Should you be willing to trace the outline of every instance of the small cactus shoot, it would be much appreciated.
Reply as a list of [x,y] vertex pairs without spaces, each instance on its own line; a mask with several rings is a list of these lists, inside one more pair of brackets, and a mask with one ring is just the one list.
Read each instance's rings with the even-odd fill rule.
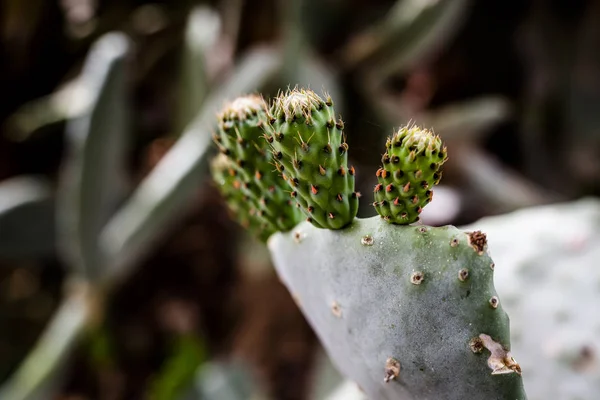
[[279,170],[291,189],[291,195],[307,216],[308,221],[319,228],[340,229],[350,224],[357,214],[359,193],[355,192],[354,167],[348,165],[348,145],[345,140],[343,120],[336,118],[332,98],[323,99],[313,91],[295,89],[278,95],[270,109],[270,124],[265,127],[265,135],[271,145],[275,161]]
[[375,201],[373,204],[380,216],[388,222],[401,225],[410,224],[419,220],[419,215],[424,207],[432,200],[433,193],[432,189],[441,179],[441,166],[447,159],[447,151],[438,135],[434,135],[431,131],[415,126],[409,126],[399,129],[386,143],[386,151],[382,158],[383,166],[375,172],[379,183],[374,188]]
[[[213,138],[223,155],[229,158],[233,167],[230,173],[237,178],[232,182],[235,189],[243,193],[241,200],[249,205],[248,215],[261,221],[261,232],[259,236],[264,239],[276,231],[288,231],[301,220],[299,211],[291,206],[289,197],[286,192],[285,184],[275,169],[267,141],[263,137],[263,126],[267,121],[266,113],[267,107],[262,97],[254,95],[241,96],[225,106],[219,115],[217,131]],[[235,197],[239,202],[240,196]]]

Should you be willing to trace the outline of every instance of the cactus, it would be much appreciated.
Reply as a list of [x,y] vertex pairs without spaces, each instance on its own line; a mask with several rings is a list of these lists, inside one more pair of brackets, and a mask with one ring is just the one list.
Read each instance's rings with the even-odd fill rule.
[[383,165],[376,173],[379,183],[375,186],[374,193],[375,201],[373,205],[382,218],[391,223],[400,224],[408,224],[418,221],[421,209],[432,200],[433,192],[432,187],[440,182],[441,176],[440,166],[447,160],[447,152],[439,137],[434,135],[429,131],[415,126],[400,128],[386,143],[386,152],[382,158]]
[[596,309],[600,285],[600,271],[598,264],[600,253],[600,199],[584,198],[579,200],[551,205],[531,207],[502,215],[483,218],[464,229],[484,228],[490,240],[490,250],[498,266],[494,274],[495,285],[503,300],[503,304],[511,319],[512,347],[525,371],[523,378],[530,400],[557,399],[569,399],[590,400],[597,399],[600,392],[600,372],[598,355],[600,350],[600,314]]
[[266,136],[272,147],[277,167],[291,188],[291,195],[307,216],[309,221],[319,228],[340,229],[351,223],[357,212],[359,194],[354,189],[354,167],[348,165],[347,156],[348,148],[343,131],[344,125],[341,119],[336,119],[332,100],[329,96],[325,101],[313,91],[295,89],[277,96],[270,110],[270,124],[265,125]]
[[397,226],[385,223],[378,216],[367,219],[357,219],[348,228],[337,231],[317,229],[306,223],[299,224],[292,232],[275,235],[269,239],[269,247],[279,275],[294,297],[340,371],[359,385],[370,399],[525,399],[518,365],[505,349],[510,347],[509,321],[493,285],[493,262],[487,254],[484,235],[477,231],[466,234],[453,227]]
[[[269,237],[268,244],[278,274],[293,296],[339,370],[359,385],[371,399],[525,399],[520,366],[511,355],[509,321],[493,285],[493,262],[487,253],[486,234],[476,230],[465,233],[452,226],[434,227],[409,225],[418,220],[421,209],[431,200],[432,188],[441,178],[440,168],[447,158],[446,149],[439,138],[429,131],[413,126],[402,128],[387,141],[382,167],[377,173],[379,182],[375,190],[376,208],[381,217],[355,219],[359,196],[354,191],[354,169],[347,164],[347,147],[343,135],[343,123],[335,118],[331,99],[323,100],[310,90],[293,90],[279,96],[273,101],[267,119],[253,122],[253,127],[261,127],[272,148],[275,164],[292,190],[292,195],[309,218],[288,232],[277,232]],[[230,155],[237,145],[225,137],[218,144]]]
[[[232,181],[233,189],[241,191],[242,195],[234,195],[233,203],[240,199],[245,205],[232,206],[239,209],[243,207],[248,208],[243,212],[252,220],[251,224],[260,226],[260,236],[263,240],[276,231],[287,231],[297,224],[300,219],[300,213],[291,204],[291,200],[284,190],[285,184],[275,171],[273,164],[272,156],[267,143],[263,136],[262,126],[267,121],[266,112],[266,104],[261,97],[254,95],[240,97],[224,107],[219,116],[218,133],[214,136],[214,140],[223,154],[230,159],[232,168],[230,174],[237,178]],[[231,188],[224,188],[224,193],[227,197],[232,195]]]
[[232,160],[223,154],[219,154],[210,164],[211,174],[216,184],[228,206],[231,218],[237,221],[244,228],[248,230],[264,241],[272,234],[273,229],[265,229],[264,223],[256,214],[256,210],[241,190],[238,178],[238,173]]

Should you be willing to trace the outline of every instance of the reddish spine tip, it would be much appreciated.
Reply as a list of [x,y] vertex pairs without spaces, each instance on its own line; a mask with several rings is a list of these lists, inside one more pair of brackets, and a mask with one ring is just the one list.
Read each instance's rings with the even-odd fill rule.
[[381,184],[377,184],[374,189],[375,194],[376,193],[378,192],[382,189],[383,185]]
[[386,186],[386,192],[391,192],[395,189],[394,188],[393,184],[390,184]]
[[311,191],[313,195],[314,195],[318,194],[319,190],[317,186],[311,184]]

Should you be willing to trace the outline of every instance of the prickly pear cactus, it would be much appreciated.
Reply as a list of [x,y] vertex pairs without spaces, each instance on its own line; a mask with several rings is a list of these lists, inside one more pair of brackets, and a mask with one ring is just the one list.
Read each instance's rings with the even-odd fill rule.
[[440,168],[447,158],[447,152],[440,138],[429,131],[416,126],[409,126],[399,129],[386,143],[386,151],[382,158],[383,167],[376,171],[378,182],[374,189],[375,202],[373,204],[377,211],[386,221],[396,224],[409,224],[419,220],[419,215],[424,207],[432,200],[433,193],[432,188],[441,180],[441,173]]
[[[255,95],[249,95],[240,97],[224,107],[219,116],[218,130],[213,139],[223,154],[230,159],[233,167],[230,171],[230,175],[236,177],[225,182],[221,179],[227,187],[221,186],[225,196],[231,198],[231,190],[240,190],[243,196],[235,195],[233,201],[238,203],[240,199],[248,205],[232,206],[238,209],[247,207],[246,215],[252,218],[247,221],[257,226],[256,221],[260,221],[260,236],[264,239],[276,231],[288,231],[301,220],[301,214],[296,208],[291,206],[291,201],[286,191],[285,183],[274,170],[272,155],[267,142],[263,136],[263,126],[267,121],[266,111],[267,107],[263,99]],[[223,178],[217,174],[215,178]]]
[[[293,90],[277,97],[267,115],[255,99],[237,99],[222,117],[217,141],[223,153],[233,159],[246,200],[251,204],[260,203],[258,217],[270,221],[276,216],[294,209],[277,197],[275,202],[266,200],[261,163],[272,161],[291,190],[291,195],[308,218],[288,232],[275,233],[269,237],[268,244],[278,274],[296,300],[339,370],[359,385],[371,399],[475,399],[525,399],[519,364],[511,357],[509,321],[493,285],[493,263],[487,253],[486,236],[479,231],[465,233],[451,226],[437,228],[407,225],[417,220],[422,208],[431,200],[431,189],[441,178],[440,168],[446,159],[446,151],[439,138],[427,131],[414,127],[403,128],[389,140],[380,171],[376,207],[382,218],[356,219],[359,195],[354,190],[354,167],[348,166],[342,121],[336,119],[331,99],[324,100],[310,90]],[[248,142],[257,142],[257,129],[262,129],[274,157],[270,160],[261,146],[247,146]],[[293,215],[278,223],[289,231]]]
[[600,295],[600,199],[587,198],[567,203],[528,208],[503,215],[484,218],[471,226],[485,229],[490,240],[490,250],[496,262],[495,279],[496,288],[511,319],[512,347],[524,370],[523,377],[529,400],[559,399],[564,400],[594,400],[600,398],[600,313],[597,308]]
[[276,165],[291,188],[291,195],[307,216],[309,221],[319,228],[339,229],[349,224],[357,214],[359,194],[354,190],[354,167],[348,165],[347,154],[348,148],[343,131],[344,125],[342,121],[336,118],[331,97],[324,100],[313,91],[296,89],[280,95],[275,99],[270,111],[270,123],[266,128],[266,136],[272,147]]
[[339,370],[362,388],[370,399],[487,399],[525,399],[519,366],[508,350],[510,346],[509,320],[493,285],[493,260],[488,256],[485,235],[478,231],[465,233],[453,227],[395,226],[374,217],[367,219],[356,219],[349,227],[337,231],[317,229],[307,223],[301,223],[289,233],[272,235],[268,243],[279,276],[294,297]]
[[241,190],[237,178],[238,173],[233,162],[228,157],[223,154],[219,154],[210,162],[210,168],[213,179],[227,204],[232,219],[237,221],[241,226],[254,234],[264,241],[273,233],[273,229],[266,229],[262,220],[256,215],[256,211]]

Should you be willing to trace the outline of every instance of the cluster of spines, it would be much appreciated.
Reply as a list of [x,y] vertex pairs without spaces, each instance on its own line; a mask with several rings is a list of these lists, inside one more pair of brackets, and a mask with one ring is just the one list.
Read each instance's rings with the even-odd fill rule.
[[264,126],[265,137],[270,144],[277,169],[291,189],[290,195],[307,216],[307,220],[318,228],[339,229],[351,223],[357,213],[359,193],[354,190],[355,184],[354,180],[355,168],[348,165],[348,145],[345,140],[343,120],[336,119],[332,100],[328,95],[325,101],[313,91],[294,89],[281,94],[274,100],[269,112],[269,124]]
[[[285,184],[275,171],[271,150],[263,136],[264,124],[268,123],[266,102],[260,97],[255,95],[241,96],[225,106],[219,115],[217,132],[213,137],[222,154],[230,160],[232,167],[229,173],[235,178],[226,183],[242,194],[231,201],[241,201],[241,205],[234,208],[245,208],[252,224],[259,224],[261,232],[259,236],[264,239],[276,231],[288,231],[300,221],[300,213],[291,204],[290,200],[284,189]],[[224,191],[231,191],[230,187]]]
[[378,182],[374,189],[375,202],[373,204],[379,214],[388,222],[396,224],[408,224],[418,221],[422,210],[432,199],[433,194],[432,189],[441,180],[441,166],[447,159],[447,151],[439,137],[430,131],[413,125],[401,128],[391,137],[386,140],[386,151],[382,157],[383,166],[377,170],[376,174]]

